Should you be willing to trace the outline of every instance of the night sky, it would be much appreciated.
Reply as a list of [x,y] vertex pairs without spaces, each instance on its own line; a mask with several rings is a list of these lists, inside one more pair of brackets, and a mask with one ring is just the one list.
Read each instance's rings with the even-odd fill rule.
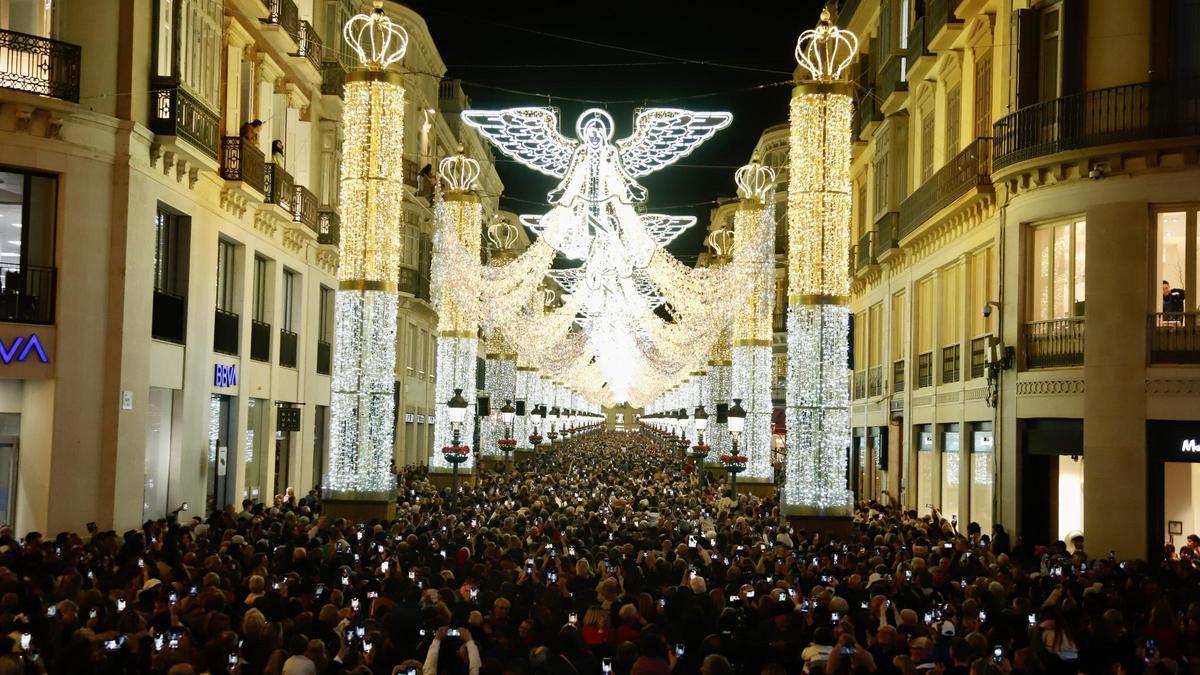
[[[500,108],[521,105],[551,105],[559,108],[562,129],[571,138],[576,117],[588,107],[602,107],[614,115],[618,140],[631,132],[634,109],[643,105],[733,112],[733,123],[681,161],[639,181],[648,188],[650,212],[697,216],[698,224],[669,248],[689,264],[699,250],[713,201],[734,195],[733,171],[748,159],[762,130],[785,121],[790,79],[795,64],[793,52],[798,33],[814,25],[825,0],[725,3],[716,10],[709,3],[661,2],[505,2],[481,3],[412,0],[404,3],[425,18],[451,78],[460,78],[474,108]],[[520,213],[544,213],[546,193],[557,181],[506,160],[497,153],[498,169],[507,193],[501,207]]]

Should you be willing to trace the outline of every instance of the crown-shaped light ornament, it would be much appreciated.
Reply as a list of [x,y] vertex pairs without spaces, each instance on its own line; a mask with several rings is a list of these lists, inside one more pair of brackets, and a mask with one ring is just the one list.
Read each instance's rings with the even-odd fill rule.
[[706,244],[713,252],[716,257],[723,258],[730,256],[732,253],[735,237],[734,231],[723,228],[714,231],[708,235]]
[[821,17],[816,28],[805,31],[799,37],[795,51],[796,61],[809,72],[812,80],[827,82],[841,79],[843,73],[853,60],[858,51],[858,39],[852,32],[839,29],[832,22],[828,8],[822,10]]
[[541,292],[542,307],[544,308],[552,307],[556,299],[556,293],[550,288],[542,287]]
[[344,28],[344,40],[352,48],[362,65],[370,70],[383,70],[402,59],[405,54],[409,38],[408,34],[403,27],[392,22],[383,11],[382,0],[375,0],[372,14],[357,14],[348,20]]
[[499,250],[507,250],[512,249],[518,237],[517,228],[501,216],[496,216],[493,221],[487,228],[486,232],[488,241],[492,249]]
[[775,179],[775,173],[771,168],[763,165],[755,157],[750,163],[739,168],[734,175],[740,198],[761,201],[765,201],[773,190]]
[[473,189],[480,174],[480,166],[477,161],[466,156],[463,152],[463,147],[459,146],[455,155],[442,159],[439,165],[439,175],[447,190],[451,192],[463,193]]

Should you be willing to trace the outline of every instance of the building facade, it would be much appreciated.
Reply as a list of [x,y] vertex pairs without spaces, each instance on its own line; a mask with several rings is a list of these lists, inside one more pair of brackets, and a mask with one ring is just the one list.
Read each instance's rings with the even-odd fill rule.
[[1200,4],[1192,0],[844,0],[837,23],[859,35],[863,51],[854,67],[860,96],[854,126],[853,223],[852,457],[849,480],[859,496],[896,500],[924,514],[934,507],[964,528],[973,521],[987,534],[997,523],[1035,543],[1085,534],[1088,551],[1134,557],[1157,555],[1163,544],[1199,530],[1200,338],[1196,315],[1200,117],[1200,53],[1191,37],[1200,26]]
[[[327,453],[333,305],[338,259],[338,196],[343,78],[357,60],[342,43],[342,25],[361,8],[354,0],[139,0],[117,3],[11,1],[0,15],[0,197],[0,267],[0,521],[23,531],[77,530],[94,519],[100,527],[132,527],[187,505],[196,514],[249,499],[268,501],[291,486],[300,496],[322,481]],[[425,168],[463,144],[485,164],[484,188],[494,199],[501,189],[488,153],[440,112],[443,66],[422,18],[390,2],[387,11],[409,31],[408,56],[400,67],[409,96],[405,173],[404,260],[397,374],[398,409],[426,416],[432,409],[432,310],[428,301],[431,172]],[[424,457],[423,437],[399,418],[397,463]]]

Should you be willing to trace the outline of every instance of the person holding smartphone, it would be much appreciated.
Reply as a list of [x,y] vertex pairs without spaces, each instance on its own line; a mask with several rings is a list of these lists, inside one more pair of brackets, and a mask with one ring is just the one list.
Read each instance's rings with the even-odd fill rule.
[[441,647],[449,638],[460,642],[461,646],[457,651],[456,656],[466,663],[469,675],[478,675],[482,665],[479,649],[468,629],[462,628],[453,629],[456,635],[451,635],[452,631],[451,627],[443,626],[437,630],[430,644],[423,667],[422,672],[434,674],[439,672],[438,665],[441,655]]

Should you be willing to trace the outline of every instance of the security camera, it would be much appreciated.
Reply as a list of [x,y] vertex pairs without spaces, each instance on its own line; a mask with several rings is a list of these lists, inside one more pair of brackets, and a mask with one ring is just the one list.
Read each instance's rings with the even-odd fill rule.
[[982,309],[982,314],[984,318],[990,317],[993,311],[992,305],[986,304]]
[[1107,163],[1097,163],[1090,168],[1088,175],[1089,179],[1096,181],[1105,178],[1109,167]]

